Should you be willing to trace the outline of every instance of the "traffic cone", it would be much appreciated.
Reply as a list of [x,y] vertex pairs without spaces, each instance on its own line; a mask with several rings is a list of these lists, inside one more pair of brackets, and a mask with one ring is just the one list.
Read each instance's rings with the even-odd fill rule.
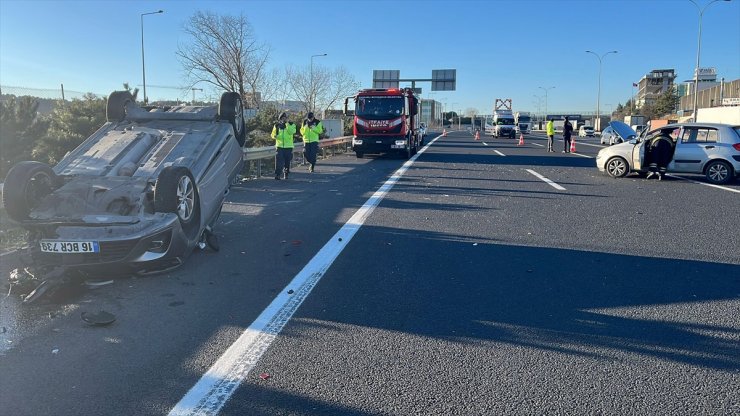
[[576,148],[575,139],[571,139],[570,151],[571,153],[575,153],[576,152]]
[[518,146],[523,146],[525,144],[524,141],[524,137],[522,133],[520,133],[520,137],[519,139]]
[[480,140],[480,136],[478,131],[476,131],[475,136],[475,140]]
[[443,129],[443,133],[442,136],[444,137],[448,136],[447,135],[446,129]]

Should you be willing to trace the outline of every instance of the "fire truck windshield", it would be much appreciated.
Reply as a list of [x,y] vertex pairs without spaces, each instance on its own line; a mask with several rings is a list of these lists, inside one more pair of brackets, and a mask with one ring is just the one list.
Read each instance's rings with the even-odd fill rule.
[[391,119],[399,117],[404,113],[404,101],[402,97],[392,96],[373,96],[371,97],[358,97],[356,105],[356,115],[364,118],[375,119]]

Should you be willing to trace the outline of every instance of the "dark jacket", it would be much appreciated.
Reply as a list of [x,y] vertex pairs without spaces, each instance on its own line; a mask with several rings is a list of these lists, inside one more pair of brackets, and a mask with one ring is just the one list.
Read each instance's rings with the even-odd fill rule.
[[673,142],[671,138],[667,136],[661,135],[651,139],[649,146],[649,162],[655,163],[660,167],[667,167],[671,160],[673,155]]
[[563,137],[566,138],[570,138],[572,134],[573,128],[572,124],[569,121],[565,121],[563,129]]

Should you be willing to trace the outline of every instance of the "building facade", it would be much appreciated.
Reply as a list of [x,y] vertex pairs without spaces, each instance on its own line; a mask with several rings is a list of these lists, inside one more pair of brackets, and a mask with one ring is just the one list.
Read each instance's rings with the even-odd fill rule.
[[638,86],[639,90],[635,101],[638,108],[647,105],[653,104],[659,96],[670,89],[674,88],[674,83],[676,76],[674,69],[657,69],[651,71],[640,79]]
[[442,120],[442,107],[440,102],[430,99],[421,99],[421,113],[420,120],[428,126],[441,126]]

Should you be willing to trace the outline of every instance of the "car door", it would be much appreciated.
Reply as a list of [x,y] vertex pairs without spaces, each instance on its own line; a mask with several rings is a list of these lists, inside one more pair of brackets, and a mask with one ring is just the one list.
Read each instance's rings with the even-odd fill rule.
[[640,140],[632,149],[632,171],[639,171],[644,169],[645,161],[645,152],[646,152],[645,148],[647,141],[645,140]]
[[686,126],[680,133],[674,153],[673,160],[669,166],[669,170],[678,172],[695,173],[702,173],[703,167],[709,159],[709,156],[717,146],[718,138],[718,132],[715,128],[700,126]]

